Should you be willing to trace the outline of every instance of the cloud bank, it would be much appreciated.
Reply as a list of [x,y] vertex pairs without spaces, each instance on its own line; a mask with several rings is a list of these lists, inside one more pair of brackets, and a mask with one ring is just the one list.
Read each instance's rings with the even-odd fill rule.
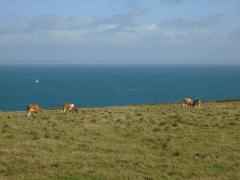
[[39,16],[32,18],[28,24],[20,26],[15,24],[11,25],[1,26],[0,31],[0,45],[6,45],[37,44],[41,45],[46,44],[55,44],[55,43],[68,46],[101,43],[111,46],[124,45],[130,45],[135,43],[135,45],[148,45],[146,39],[154,40],[161,42],[171,42],[190,41],[197,38],[198,39],[212,37],[211,39],[217,38],[221,39],[226,37],[226,33],[218,32],[215,27],[220,24],[225,17],[225,14],[216,14],[195,20],[189,20],[182,18],[174,19],[169,21],[165,21],[159,24],[153,23],[137,23],[135,20],[146,12],[139,9],[134,8],[129,11],[112,15],[107,17],[90,17],[81,21],[77,21],[74,17],[68,16],[46,15]]

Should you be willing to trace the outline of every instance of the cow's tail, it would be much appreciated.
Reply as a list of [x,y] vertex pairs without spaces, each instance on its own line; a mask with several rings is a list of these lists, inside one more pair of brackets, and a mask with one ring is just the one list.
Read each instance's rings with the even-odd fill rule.
[[30,109],[30,105],[27,105],[27,111],[31,110]]
[[27,110],[28,114],[27,115],[27,119],[30,119],[31,117],[30,105],[31,104],[27,105]]
[[61,105],[60,109],[60,113],[63,113],[64,111],[64,102],[62,102]]

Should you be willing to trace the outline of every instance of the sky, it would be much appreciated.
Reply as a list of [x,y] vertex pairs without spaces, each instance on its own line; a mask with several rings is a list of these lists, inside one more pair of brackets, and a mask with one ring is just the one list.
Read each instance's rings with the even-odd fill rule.
[[0,0],[0,64],[240,64],[240,0],[40,0]]

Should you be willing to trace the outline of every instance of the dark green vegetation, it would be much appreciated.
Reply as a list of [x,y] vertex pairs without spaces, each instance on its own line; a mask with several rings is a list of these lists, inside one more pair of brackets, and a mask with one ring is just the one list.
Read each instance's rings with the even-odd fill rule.
[[29,121],[26,117],[27,112],[0,112],[0,179],[106,179],[220,179],[240,179],[240,101],[233,102],[226,102],[204,103],[200,109],[190,107],[183,109],[180,104],[162,105],[146,105],[119,107],[83,109],[77,114],[70,113],[63,115],[56,110],[48,111],[35,115]]

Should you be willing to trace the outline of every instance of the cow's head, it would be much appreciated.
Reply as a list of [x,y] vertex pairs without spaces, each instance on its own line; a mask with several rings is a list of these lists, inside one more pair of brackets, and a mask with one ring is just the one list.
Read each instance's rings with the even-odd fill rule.
[[72,112],[74,112],[78,113],[78,108],[74,106],[72,110]]

